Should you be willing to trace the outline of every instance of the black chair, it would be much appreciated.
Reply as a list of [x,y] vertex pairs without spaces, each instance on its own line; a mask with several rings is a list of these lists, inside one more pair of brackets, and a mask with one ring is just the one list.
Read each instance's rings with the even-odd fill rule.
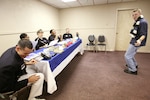
[[13,91],[8,92],[4,93],[0,93],[0,100],[27,100],[27,99],[29,96],[32,84],[31,84],[27,86],[26,86],[15,92]]
[[98,37],[98,41],[97,46],[104,46],[105,48],[105,53],[106,51],[106,45],[105,36],[103,35],[99,35]]
[[0,93],[0,100],[13,100],[12,96],[14,92],[15,91],[9,91],[11,92]]
[[87,43],[87,47],[92,47],[94,52],[95,51],[96,51],[95,36],[93,35],[89,35],[88,37],[89,43]]

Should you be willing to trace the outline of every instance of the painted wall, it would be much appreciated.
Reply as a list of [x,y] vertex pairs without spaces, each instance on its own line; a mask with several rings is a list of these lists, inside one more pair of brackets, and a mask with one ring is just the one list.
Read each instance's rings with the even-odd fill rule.
[[18,43],[20,33],[26,32],[30,36],[30,40],[34,40],[37,36],[36,32],[38,31],[36,30],[42,29],[45,31],[44,34],[45,38],[49,36],[49,30],[53,28],[58,29],[59,29],[59,10],[55,8],[43,3],[38,0],[0,0],[0,44],[1,46],[0,51],[0,55],[8,48],[16,45],[17,41]]
[[[1,46],[0,51],[0,55],[8,48],[16,45],[16,44],[19,39],[19,37],[20,33],[27,32],[30,37],[31,40],[33,40],[37,37],[36,32],[38,29],[42,29],[46,32],[44,32],[44,36],[47,37],[49,36],[49,30],[54,28],[57,32],[61,34],[65,33],[65,28],[69,27],[70,28],[70,32],[75,36],[76,32],[79,32],[80,37],[83,41],[83,46],[85,50],[86,48],[86,43],[88,42],[87,38],[89,34],[94,34],[97,38],[99,34],[103,34],[106,36],[107,48],[108,51],[114,51],[115,49],[116,31],[117,15],[117,11],[121,9],[141,8],[143,10],[143,14],[149,23],[150,23],[150,16],[149,12],[150,6],[149,7],[150,1],[148,0],[140,0],[137,2],[131,2],[112,4],[104,5],[90,6],[74,8],[62,9],[60,10],[43,3],[38,0],[1,0],[0,3],[0,23],[1,21],[0,28],[0,44]],[[147,46],[141,49],[142,52],[150,52],[150,36],[148,36]]]
[[[148,0],[140,0],[142,1],[134,2],[130,2],[113,4],[103,5],[91,6],[74,8],[64,9],[60,10],[60,17],[61,15],[60,22],[61,32],[63,33],[66,31],[64,30],[67,26],[68,27],[71,29],[71,33],[75,36],[75,32],[79,32],[80,36],[83,40],[84,47],[86,50],[86,45],[88,42],[88,37],[90,34],[94,34],[96,38],[101,34],[106,36],[107,50],[110,51],[114,51],[115,49],[116,31],[117,16],[117,12],[118,10],[127,9],[141,8],[143,10],[143,14],[149,23],[150,23],[150,14],[148,10],[149,8],[150,10],[150,5],[149,7],[150,1]],[[147,46],[141,49],[140,51],[149,52],[150,52],[150,37],[148,37]],[[132,26],[131,27],[132,29]],[[150,31],[149,32],[150,34]]]

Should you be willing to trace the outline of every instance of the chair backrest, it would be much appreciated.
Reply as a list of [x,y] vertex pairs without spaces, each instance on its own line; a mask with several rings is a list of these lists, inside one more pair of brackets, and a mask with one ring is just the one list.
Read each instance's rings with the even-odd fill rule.
[[89,35],[88,38],[89,42],[94,42],[95,40],[95,36],[93,35]]
[[35,48],[38,42],[39,41],[31,41],[33,46],[33,49],[36,50]]
[[105,36],[104,35],[100,35],[98,38],[98,42],[105,42]]

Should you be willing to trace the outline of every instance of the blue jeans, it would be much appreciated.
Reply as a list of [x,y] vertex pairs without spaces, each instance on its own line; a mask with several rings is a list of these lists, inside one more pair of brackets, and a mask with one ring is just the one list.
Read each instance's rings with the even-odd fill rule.
[[136,65],[137,66],[138,65],[135,59],[135,57],[134,57],[137,52],[137,50],[141,47],[135,47],[134,45],[130,44],[124,56],[125,58],[126,63],[128,67],[128,70],[133,72],[137,71]]

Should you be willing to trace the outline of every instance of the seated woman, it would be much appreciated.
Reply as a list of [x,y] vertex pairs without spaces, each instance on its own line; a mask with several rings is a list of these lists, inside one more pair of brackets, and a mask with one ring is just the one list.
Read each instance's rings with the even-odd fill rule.
[[38,37],[34,40],[37,41],[37,44],[35,48],[37,50],[40,48],[44,47],[49,44],[48,40],[44,37],[43,38],[43,34],[44,32],[42,30],[43,29],[38,30],[37,33]]
[[56,32],[53,28],[52,30],[51,28],[50,33],[51,34],[48,39],[49,43],[54,40],[57,40],[58,38],[58,42],[61,41],[61,36],[59,34],[57,37]]

